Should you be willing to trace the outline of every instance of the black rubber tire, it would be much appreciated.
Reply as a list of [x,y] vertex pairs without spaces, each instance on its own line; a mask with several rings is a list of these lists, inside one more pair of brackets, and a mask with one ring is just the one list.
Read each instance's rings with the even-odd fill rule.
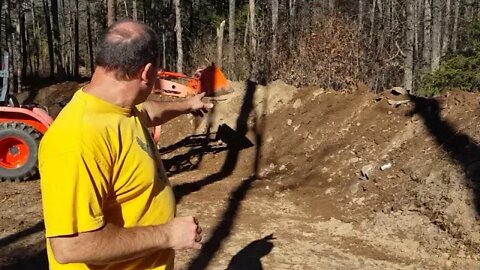
[[3,181],[7,180],[12,181],[22,181],[27,180],[37,174],[38,170],[38,164],[37,160],[38,154],[38,148],[39,144],[42,134],[32,127],[23,123],[17,122],[8,122],[0,124],[0,139],[7,137],[16,137],[23,140],[29,148],[29,155],[24,165],[18,168],[12,169],[4,167],[0,165],[0,180]]

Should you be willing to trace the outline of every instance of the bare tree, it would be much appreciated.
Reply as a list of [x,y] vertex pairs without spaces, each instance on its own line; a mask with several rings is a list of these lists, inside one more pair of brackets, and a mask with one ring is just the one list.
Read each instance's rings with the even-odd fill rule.
[[271,1],[272,15],[272,59],[275,60],[277,56],[277,42],[278,22],[278,17],[279,1],[277,0],[273,0]]
[[296,23],[295,23],[298,18],[296,18],[296,0],[288,0],[289,6],[289,37],[288,35],[289,41],[289,45],[290,49],[293,49],[294,45],[295,33]]
[[377,2],[376,0],[372,0],[372,5],[370,15],[370,42],[368,43],[372,44],[374,35],[374,32],[376,28],[375,19],[376,4]]
[[137,0],[133,0],[132,3],[132,19],[136,21],[138,20],[137,2]]
[[358,24],[361,30],[363,28],[364,12],[364,1],[362,0],[358,0],[358,8],[359,6],[358,13]]
[[414,19],[415,13],[414,9],[415,1],[413,0],[407,0],[406,3],[407,24],[406,39],[406,55],[404,67],[404,86],[406,90],[411,91],[413,90],[413,82],[414,60],[414,46],[415,24]]
[[28,39],[27,34],[28,32],[25,25],[25,14],[23,5],[23,1],[17,1],[17,14],[19,22],[17,27],[18,31],[17,35],[18,41],[20,46],[18,47],[21,51],[19,62],[19,65],[21,62],[21,68],[18,69],[20,73],[18,77],[19,77],[18,84],[20,89],[22,89],[22,83],[27,73],[27,69],[29,54],[27,50],[27,43]]
[[332,13],[333,13],[333,12],[335,8],[335,0],[328,0],[329,12]]
[[39,23],[36,19],[36,15],[35,10],[36,10],[35,6],[35,2],[36,1],[32,0],[30,2],[31,6],[31,10],[33,34],[34,50],[33,49],[34,57],[34,73],[37,78],[39,74],[40,60],[40,45],[39,41],[40,31]]
[[116,1],[114,0],[107,0],[107,25],[109,26],[113,24],[116,19],[116,11],[115,9],[116,5]]
[[128,5],[126,0],[124,0],[124,3],[125,15],[128,19],[129,16]]
[[87,29],[88,45],[88,49],[90,68],[90,75],[92,75],[94,71],[94,61],[93,42],[92,34],[91,19],[91,7],[92,3],[88,2],[86,2],[87,16]]
[[75,4],[74,25],[74,42],[75,46],[74,51],[75,51],[74,62],[74,69],[73,74],[75,79],[79,78],[80,57],[80,50],[79,41],[80,37],[79,28],[79,0],[75,0]]
[[226,20],[222,21],[220,25],[217,29],[217,64],[218,66],[222,66],[223,54],[223,41],[224,33],[225,21]]
[[445,7],[444,25],[443,29],[444,29],[443,33],[442,50],[442,55],[449,49],[450,43],[450,34],[451,14],[451,0],[446,0]]
[[181,9],[180,0],[174,0],[175,14],[176,21],[175,26],[176,37],[177,51],[177,71],[181,73],[182,71],[183,73],[183,57],[182,38],[182,34],[181,13]]
[[432,9],[431,4],[431,0],[425,0],[424,9],[424,31],[423,35],[424,39],[423,50],[423,59],[424,67],[428,67],[428,69],[430,69],[431,61],[432,41],[431,34],[432,14],[431,16]]
[[43,0],[43,6],[45,18],[45,22],[47,38],[48,46],[49,59],[50,77],[53,78],[54,76],[54,65],[55,67],[54,55],[53,34],[51,29],[50,12],[50,11],[47,0]]
[[[249,6],[250,20],[251,40],[251,52],[254,58],[257,56],[257,32],[255,18],[256,9],[255,6],[255,0],[249,0]],[[291,1],[293,0],[289,0]]]
[[235,35],[235,0],[229,0],[229,22],[228,20],[229,27],[228,32],[229,30],[229,42],[228,61],[231,66],[234,62],[234,55]]
[[419,60],[421,61],[415,61],[416,67],[417,65],[420,69],[422,67],[423,51],[423,41],[424,37],[423,24],[423,17],[425,13],[424,9],[425,1],[423,0],[415,0],[416,4],[415,5],[415,47],[414,45],[415,50],[414,59]]
[[243,47],[246,47],[247,45],[247,41],[249,33],[250,25],[250,10],[249,12],[248,10],[247,15],[245,26],[244,36],[243,43]]
[[13,36],[13,48],[16,50],[13,56],[13,60],[15,63],[15,69],[14,69],[16,81],[16,90],[21,93],[22,87],[23,68],[24,50],[23,45],[25,41],[22,42],[22,38],[23,34],[22,29],[24,32],[24,20],[22,23],[22,1],[15,1],[15,9],[16,13],[15,20],[18,21],[14,24],[15,28],[15,32]]
[[63,63],[62,58],[62,51],[63,53],[62,46],[60,36],[58,13],[58,1],[56,0],[51,0],[51,6],[50,6],[52,22],[52,26],[54,41],[54,51],[56,64],[56,68],[57,74],[61,77],[65,76],[65,72]]
[[461,0],[457,0],[455,1],[454,2],[454,19],[452,35],[452,48],[455,52],[457,50],[458,34],[459,19],[460,13]]
[[436,70],[439,66],[441,57],[441,49],[442,19],[442,15],[441,0],[433,0],[432,5],[433,9],[433,13],[432,36],[432,58],[431,69],[432,71]]

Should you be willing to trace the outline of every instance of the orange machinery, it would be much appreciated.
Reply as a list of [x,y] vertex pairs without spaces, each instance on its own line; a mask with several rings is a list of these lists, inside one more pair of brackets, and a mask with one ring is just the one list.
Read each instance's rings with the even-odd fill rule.
[[230,86],[225,76],[219,68],[214,64],[196,71],[193,76],[190,77],[182,73],[159,70],[158,74],[159,80],[155,92],[165,95],[180,97],[184,97],[191,96],[205,92],[207,97],[211,97],[230,93],[233,91]]
[[37,173],[37,156],[40,139],[53,121],[46,110],[34,105],[20,105],[14,96],[8,93],[8,80],[9,76],[8,67],[8,63],[9,57],[7,52],[3,52],[2,67],[0,71],[0,77],[3,81],[0,91],[0,180],[20,181],[25,180],[33,176]]

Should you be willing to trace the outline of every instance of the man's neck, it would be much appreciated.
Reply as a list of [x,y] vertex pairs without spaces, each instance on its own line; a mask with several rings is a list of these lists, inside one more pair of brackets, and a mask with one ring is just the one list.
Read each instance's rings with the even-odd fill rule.
[[136,104],[137,93],[136,89],[135,82],[131,81],[119,80],[115,78],[115,74],[104,69],[105,68],[97,67],[91,79],[91,82],[83,88],[85,92],[112,104],[125,108],[131,108]]

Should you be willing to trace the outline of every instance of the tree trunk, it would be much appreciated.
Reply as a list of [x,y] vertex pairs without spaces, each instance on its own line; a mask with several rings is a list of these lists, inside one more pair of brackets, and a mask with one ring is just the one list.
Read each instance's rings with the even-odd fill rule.
[[424,38],[423,55],[423,59],[424,67],[430,69],[431,61],[432,40],[431,33],[431,29],[432,19],[431,15],[432,9],[430,0],[425,0],[424,11]]
[[407,19],[406,42],[406,55],[404,67],[404,86],[407,91],[413,91],[413,81],[414,59],[414,37],[415,33],[414,10],[415,0],[407,0],[406,4],[407,14]]
[[384,7],[382,1],[383,0],[375,0],[378,2],[377,3],[379,14],[377,26],[377,29],[379,29],[377,51],[381,56],[383,53],[385,36],[384,23]]
[[87,26],[88,46],[89,59],[90,67],[90,75],[93,75],[94,71],[94,66],[95,68],[94,61],[93,41],[92,35],[91,20],[91,3],[89,2],[86,3],[87,13]]
[[452,47],[453,51],[457,51],[458,34],[459,18],[460,12],[461,0],[457,0],[455,1],[454,2],[454,19],[452,35]]
[[11,16],[12,8],[10,0],[7,0],[6,19],[5,28],[7,43],[7,49],[9,52],[9,59],[10,59],[8,68],[9,70],[9,81],[8,79],[9,85],[10,93],[15,93],[17,87],[15,73],[15,56],[17,52],[14,47],[15,37],[15,31],[12,31],[11,27],[13,22]]
[[162,34],[162,67],[165,68],[167,67],[166,58],[166,37],[165,30]]
[[[415,15],[415,33],[416,31],[415,38],[415,55],[414,59],[423,59],[423,47],[424,41],[423,43],[424,37],[423,24],[424,8],[424,4],[425,4],[424,0],[416,0]],[[415,65],[421,68],[422,62],[420,61],[415,61]]]
[[39,73],[40,59],[40,47],[39,43],[40,29],[38,23],[36,19],[35,6],[35,2],[36,1],[32,0],[30,1],[32,9],[31,10],[32,22],[34,45],[33,44],[34,50],[33,49],[34,57],[34,77],[38,77]]
[[247,43],[248,37],[250,26],[250,11],[247,12],[247,17],[245,25],[244,37],[243,46],[245,48],[247,47]]
[[277,35],[278,21],[278,17],[279,1],[277,0],[273,0],[271,1],[272,9],[272,57],[271,61],[276,61],[277,55]]
[[[61,16],[58,20],[63,22],[62,26],[63,26],[60,30],[60,41],[62,45],[62,63],[64,63],[64,69],[65,67],[67,77],[70,77],[72,69],[68,64],[68,56],[71,51],[73,51],[73,47],[72,40],[67,39],[68,31],[72,25],[70,13],[71,13],[71,5],[70,0],[61,0],[59,7]],[[68,11],[68,17],[67,14],[67,9]]]
[[21,49],[21,53],[19,61],[21,62],[21,68],[19,76],[19,89],[21,89],[22,82],[25,78],[27,73],[27,69],[29,54],[27,50],[27,41],[30,40],[26,37],[27,33],[25,23],[25,14],[23,10],[23,4],[22,6],[23,1],[18,1],[17,4],[17,12],[19,21],[18,34],[17,38],[18,38],[20,43]]
[[448,51],[450,44],[450,38],[451,40],[450,33],[451,13],[451,0],[446,0],[446,4],[444,20],[444,27],[443,36],[442,47],[442,51],[441,55],[443,55]]
[[143,8],[143,22],[146,23],[147,21],[147,16],[146,5],[147,5],[145,1],[146,0],[143,0],[143,6],[142,4]]
[[433,15],[432,36],[432,59],[431,70],[433,71],[437,69],[440,65],[441,53],[441,49],[442,43],[441,45],[442,23],[442,17],[441,0],[432,0],[433,11]]
[[128,6],[127,2],[128,1],[124,0],[124,4],[125,14],[127,18],[129,17]]
[[220,68],[222,66],[223,54],[223,40],[224,34],[225,20],[224,20],[217,29],[217,64]]
[[54,55],[53,34],[51,28],[50,15],[50,11],[47,0],[43,0],[43,5],[45,16],[46,33],[47,35],[48,48],[49,58],[50,78],[54,78],[54,72],[55,62]]
[[[2,21],[3,8],[4,0],[0,0],[0,47],[6,48],[6,44],[2,42],[6,42],[6,38],[4,39],[3,40],[3,35],[2,30],[5,30],[1,27],[3,19]],[[1,68],[1,60],[0,62],[0,70]],[[5,22],[4,24],[6,24]]]
[[135,21],[139,20],[138,19],[137,2],[137,0],[133,0],[132,3],[132,19]]
[[62,46],[60,38],[59,24],[58,13],[58,4],[57,0],[51,0],[51,10],[52,22],[52,26],[54,41],[54,51],[56,63],[57,75],[61,77],[65,77],[65,72],[64,67],[62,61]]
[[234,61],[234,57],[235,53],[234,54],[235,38],[235,0],[229,0],[229,30],[228,28],[229,34],[229,44],[228,59],[229,65],[233,66]]
[[174,0],[175,12],[176,23],[175,26],[176,37],[177,49],[177,71],[181,73],[183,72],[183,54],[182,39],[182,35],[181,14],[181,9],[180,0]]
[[296,5],[296,0],[288,0],[289,6],[289,37],[288,35],[289,41],[289,46],[290,50],[293,50],[295,41],[295,36],[296,24],[295,22],[299,19],[295,17],[296,13],[295,11]]
[[374,38],[374,32],[376,28],[375,24],[375,20],[376,4],[377,1],[376,0],[372,0],[372,7],[370,15],[370,33],[369,35],[370,39],[369,43],[372,44]]
[[475,18],[474,10],[473,5],[474,5],[474,1],[479,1],[477,0],[465,0],[464,12],[465,12],[464,18],[466,21],[470,21],[470,22],[474,20]]
[[335,0],[328,0],[329,12],[332,13],[334,12],[335,6]]
[[255,17],[255,0],[249,0],[249,10],[250,16],[251,44],[251,50],[253,58],[255,58],[257,55],[257,33]]
[[358,25],[360,29],[363,29],[364,12],[364,4],[363,0],[359,0],[358,3],[359,8],[358,11]]
[[24,22],[22,22],[22,1],[15,1],[16,19],[15,27],[14,42],[14,47],[15,51],[13,59],[15,63],[15,69],[14,69],[16,76],[15,75],[17,84],[16,89],[19,94],[22,90],[23,67],[23,59],[25,58],[24,53],[22,41],[23,32],[22,31],[22,23],[24,26]]
[[74,78],[77,79],[79,78],[80,56],[80,52],[79,41],[80,38],[79,33],[79,0],[75,0],[75,4],[74,33],[75,52],[74,63],[74,70],[73,75],[74,73]]
[[113,24],[115,22],[116,18],[115,10],[116,2],[115,0],[107,0],[107,26],[109,26]]

